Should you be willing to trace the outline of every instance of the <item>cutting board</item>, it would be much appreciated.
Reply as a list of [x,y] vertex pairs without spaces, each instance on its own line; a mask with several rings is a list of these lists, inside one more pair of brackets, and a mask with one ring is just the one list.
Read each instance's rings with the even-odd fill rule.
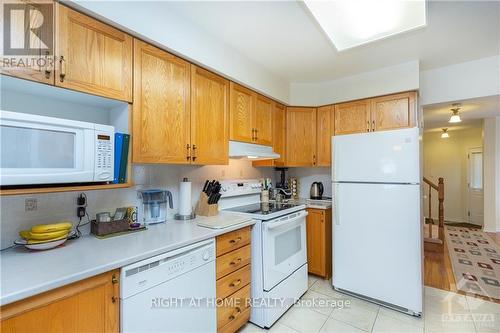
[[244,223],[252,219],[249,217],[235,214],[220,212],[217,216],[203,217],[198,217],[199,221],[196,222],[198,226],[205,227],[213,229],[220,229],[239,224]]

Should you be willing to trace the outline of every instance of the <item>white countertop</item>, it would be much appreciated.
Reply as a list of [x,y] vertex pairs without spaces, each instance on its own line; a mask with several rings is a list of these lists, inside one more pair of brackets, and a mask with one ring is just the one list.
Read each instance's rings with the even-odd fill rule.
[[[251,220],[221,229],[213,229],[197,226],[196,222],[203,217],[188,221],[168,221],[163,224],[149,226],[148,230],[105,239],[98,239],[91,235],[84,236],[78,239],[68,241],[61,247],[46,251],[31,251],[19,246],[2,252],[0,256],[1,276],[0,305],[7,304],[108,271],[154,256],[223,234],[256,223]],[[241,215],[223,212],[220,214],[229,219],[234,218],[241,220]]]
[[332,208],[332,201],[330,200],[317,200],[305,198],[298,198],[300,199],[290,200],[293,202],[306,205],[306,208],[319,209],[324,209],[324,210]]

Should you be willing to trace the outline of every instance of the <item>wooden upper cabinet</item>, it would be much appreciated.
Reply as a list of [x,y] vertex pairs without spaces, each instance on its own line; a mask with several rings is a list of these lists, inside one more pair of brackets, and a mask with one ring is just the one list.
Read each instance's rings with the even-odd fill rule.
[[334,108],[333,104],[328,106],[324,106],[317,109],[317,129],[316,133],[317,137],[317,166],[331,166],[331,143],[332,137],[334,133]]
[[229,81],[217,75],[191,64],[191,128],[192,164],[228,164],[229,100]]
[[240,141],[254,143],[255,134],[254,130],[253,121],[256,103],[256,94],[251,90],[232,82],[230,84],[230,140]]
[[261,95],[257,95],[256,102],[255,115],[253,119],[255,134],[255,143],[268,146],[272,145],[272,122],[273,106],[274,104],[272,100]]
[[416,107],[415,105],[416,95],[415,91],[379,97],[371,99],[372,131],[388,130],[401,128],[414,127],[416,124]]
[[134,93],[133,116],[133,163],[190,163],[190,64],[182,59],[139,40],[134,39]]
[[253,166],[262,166],[281,167],[285,167],[286,153],[286,107],[283,105],[277,103],[273,103],[272,118],[272,143],[273,151],[281,156],[279,159],[271,160],[262,160],[253,162]]
[[63,5],[56,4],[56,72],[55,85],[107,97],[132,102],[132,50],[133,38],[127,34],[101,22],[68,8]]
[[300,107],[288,107],[286,114],[286,165],[292,167],[297,167],[301,166],[308,167],[316,166],[316,108]]
[[335,126],[334,131],[335,135],[349,134],[365,132],[369,132],[371,127],[370,104],[370,99],[344,103],[335,105],[335,110],[334,114],[335,122]]
[[[54,85],[54,42],[51,49],[47,48],[49,46],[45,42],[54,40],[54,24],[51,25],[46,22],[37,29],[37,38],[30,41],[30,45],[29,52],[22,57],[29,57],[38,61],[30,61],[29,66],[16,66],[10,67],[5,65],[0,67],[0,73],[24,79],[50,84]],[[55,4],[44,0],[10,0],[6,3],[19,5],[19,10],[22,7],[24,13],[30,12],[32,22],[43,22],[43,17],[51,15]],[[25,36],[29,36],[29,32],[25,31],[11,31],[11,38],[19,40],[25,40]],[[47,4],[51,4],[50,8]],[[9,57],[7,54],[5,58]]]
[[106,333],[119,332],[119,313],[120,305],[119,282],[119,271],[117,270],[99,275],[25,299],[1,307],[2,316],[0,324],[0,329],[3,333],[26,332],[102,332]]

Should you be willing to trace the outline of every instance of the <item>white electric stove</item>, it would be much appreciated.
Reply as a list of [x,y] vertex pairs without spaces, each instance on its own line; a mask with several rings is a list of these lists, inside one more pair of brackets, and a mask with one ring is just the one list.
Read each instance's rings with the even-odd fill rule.
[[229,180],[221,182],[221,191],[222,195],[219,205],[223,210],[251,217],[256,223],[252,229],[252,278],[251,287],[253,300],[250,321],[261,327],[271,327],[308,289],[306,234],[306,218],[307,214],[305,204],[281,203],[266,203],[260,202],[260,196],[261,186],[258,180]]

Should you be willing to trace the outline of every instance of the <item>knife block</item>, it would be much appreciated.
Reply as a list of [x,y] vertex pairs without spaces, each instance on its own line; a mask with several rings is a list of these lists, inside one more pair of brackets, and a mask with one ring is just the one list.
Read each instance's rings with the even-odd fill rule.
[[200,195],[195,211],[197,216],[213,216],[218,215],[219,211],[218,206],[218,204],[208,204],[208,196],[203,192],[201,192]]

